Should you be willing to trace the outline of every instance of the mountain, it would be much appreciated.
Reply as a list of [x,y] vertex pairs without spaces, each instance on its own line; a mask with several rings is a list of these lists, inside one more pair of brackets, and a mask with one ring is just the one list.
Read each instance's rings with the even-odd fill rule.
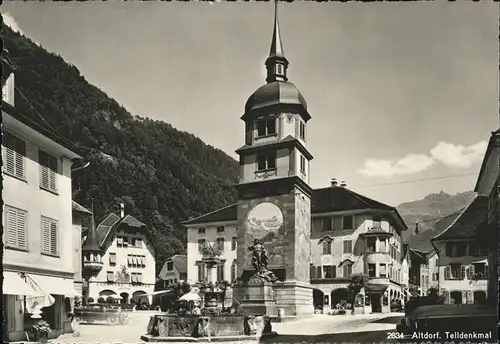
[[19,69],[16,73],[16,107],[26,115],[42,118],[63,138],[73,145],[75,151],[91,162],[89,167],[73,174],[74,200],[88,208],[93,203],[97,223],[109,212],[116,211],[118,203],[125,202],[125,211],[147,224],[151,229],[156,240],[157,256],[157,268],[161,269],[164,260],[171,255],[185,253],[186,234],[179,225],[182,220],[208,212],[235,202],[236,194],[233,185],[238,180],[238,163],[222,151],[206,144],[194,135],[177,130],[167,123],[144,117],[134,116],[116,101],[85,80],[76,67],[63,60],[60,56],[49,52],[4,25],[2,33],[4,45]]
[[[430,241],[431,238],[439,234],[434,231],[435,224],[442,218],[446,217],[453,214],[467,206],[475,198],[475,193],[471,191],[450,195],[442,191],[438,193],[431,194],[420,200],[400,204],[396,207],[410,229],[403,233],[403,240],[410,245],[410,247],[427,251],[433,250]],[[419,234],[415,234],[415,225],[418,221]]]

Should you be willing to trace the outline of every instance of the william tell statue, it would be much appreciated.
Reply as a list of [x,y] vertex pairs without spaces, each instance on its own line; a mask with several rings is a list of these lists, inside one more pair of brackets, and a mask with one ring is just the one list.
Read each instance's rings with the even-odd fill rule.
[[272,271],[268,270],[268,255],[267,251],[262,243],[257,239],[255,239],[253,245],[249,249],[252,253],[252,264],[256,272],[250,279],[250,281],[255,283],[264,281],[273,283],[277,281],[277,279]]

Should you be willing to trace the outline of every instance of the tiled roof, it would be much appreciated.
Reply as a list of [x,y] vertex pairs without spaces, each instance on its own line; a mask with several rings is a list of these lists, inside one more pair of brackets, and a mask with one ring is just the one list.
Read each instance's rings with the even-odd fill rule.
[[462,212],[451,217],[441,220],[436,226],[440,231],[444,228],[443,232],[431,240],[467,239],[477,239],[478,229],[487,218],[487,197],[481,196],[477,196]]
[[[329,187],[320,189],[313,190],[311,206],[311,213],[314,214],[339,211],[352,210],[374,209],[387,210],[393,212],[395,218],[397,218],[406,229],[406,225],[395,208],[374,200],[343,187]],[[236,221],[237,217],[237,204],[231,205],[183,222],[184,225],[208,223],[228,221]]]
[[91,214],[93,213],[89,210],[85,208],[76,202],[74,201],[72,201],[72,209],[73,211],[82,213],[87,214]]

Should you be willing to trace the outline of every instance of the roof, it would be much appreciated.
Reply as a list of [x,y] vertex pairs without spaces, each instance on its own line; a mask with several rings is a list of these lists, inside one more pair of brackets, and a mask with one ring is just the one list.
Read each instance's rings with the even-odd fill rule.
[[300,106],[307,111],[307,104],[305,99],[299,90],[293,83],[286,81],[272,81],[258,88],[248,99],[245,105],[245,113],[263,109],[271,106],[287,104],[290,105],[296,105]]
[[253,151],[266,150],[264,149],[271,148],[274,150],[281,148],[289,147],[293,146],[297,147],[302,154],[309,160],[313,159],[312,155],[302,143],[301,141],[294,137],[289,135],[284,138],[278,141],[269,142],[265,142],[249,145],[248,144],[244,145],[235,151],[237,154],[241,154],[243,152],[249,153]]
[[[343,187],[329,187],[320,189],[313,190],[312,196],[311,209],[311,214],[318,214],[332,212],[354,210],[384,210],[389,211],[404,230],[408,228],[395,208],[374,200]],[[237,217],[237,204],[233,204],[214,211],[188,220],[181,224],[188,225],[230,221],[236,221]]]
[[85,208],[76,202],[74,201],[72,201],[72,209],[74,212],[78,212],[86,214],[91,214],[93,213],[89,210]]
[[483,196],[477,196],[460,214],[455,213],[451,216],[440,221],[436,226],[439,229],[445,228],[443,232],[430,240],[434,241],[454,239],[477,239],[478,229],[487,219],[487,197]]
[[482,179],[486,170],[488,163],[488,159],[492,152],[494,148],[499,148],[500,136],[500,129],[494,130],[491,134],[485,154],[482,163],[478,177],[476,183],[474,190],[475,192],[479,192],[479,188],[480,182]]
[[82,246],[82,252],[100,252],[102,251],[99,243],[99,236],[97,231],[95,228],[94,216],[90,216],[90,227],[88,231],[87,232],[87,236]]
[[166,260],[161,270],[160,275],[161,276],[163,276],[167,271],[167,263],[172,262],[174,266],[174,269],[178,271],[181,274],[186,274],[187,272],[187,256],[185,255],[174,255]]
[[146,225],[131,215],[126,215],[122,220],[117,214],[111,213],[100,223],[96,230],[99,244],[101,248],[106,246],[110,242],[117,230],[122,224],[126,225],[130,227],[141,228],[141,229],[146,227]]

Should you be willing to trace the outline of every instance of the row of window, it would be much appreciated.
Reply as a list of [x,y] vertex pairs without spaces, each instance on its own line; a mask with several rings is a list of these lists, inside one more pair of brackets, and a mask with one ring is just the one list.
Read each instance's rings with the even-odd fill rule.
[[469,243],[469,244],[462,242],[456,243],[445,243],[445,255],[449,257],[454,257],[475,256],[487,256],[487,250],[476,243]]
[[444,278],[447,280],[462,280],[467,277],[469,280],[486,279],[488,278],[488,269],[486,263],[476,263],[471,265],[467,266],[459,264],[452,264],[445,267],[444,272]]
[[[216,241],[216,246],[217,246],[219,250],[223,251],[225,248],[225,238],[217,238]],[[237,238],[235,237],[233,237],[231,241],[231,250],[233,250],[233,251],[237,249]],[[199,238],[198,243],[199,251],[206,243],[206,239],[200,239]]]
[[[217,226],[216,228],[216,232],[218,233],[222,233],[225,232],[225,227],[223,226]],[[202,235],[206,234],[206,227],[202,227],[198,228],[198,234]]]
[[318,266],[311,265],[311,269],[310,276],[311,279],[320,279],[335,278],[339,277],[348,278],[352,275],[352,263],[345,263],[341,266],[342,276],[337,273],[337,266],[334,265]]
[[[257,154],[257,172],[271,170],[276,169],[277,165],[277,152],[269,152],[265,153]],[[300,154],[300,173],[306,176],[306,170],[307,166],[305,157]]]
[[[257,130],[257,138],[274,135],[278,134],[277,133],[277,118],[265,118],[256,121],[255,125]],[[299,121],[299,138],[305,141],[306,124],[303,121]]]
[[[5,244],[6,248],[18,249],[28,251],[28,229],[27,225],[28,219],[28,211],[5,205]],[[54,256],[59,256],[58,245],[59,225],[57,220],[42,216],[41,217],[40,227],[41,229],[41,253]]]
[[[332,246],[333,240],[329,238],[324,238],[322,241],[322,254],[325,255],[329,255],[333,254],[333,251]],[[352,240],[343,240],[343,249],[342,253],[345,254],[351,254],[353,253],[353,249]]]
[[143,240],[140,238],[133,238],[135,237],[130,238],[127,236],[117,236],[116,241],[117,239],[117,247],[129,247],[142,248],[143,246]]
[[[208,279],[208,270],[206,264],[202,263],[198,263],[197,268],[198,266],[198,281],[207,281]],[[216,265],[217,273],[217,281],[225,281],[225,262],[223,261]],[[236,279],[237,274],[236,276],[237,270],[236,263],[234,260],[231,266],[231,271],[230,282],[234,282]]]
[[[345,230],[356,229],[355,217],[352,215],[335,215],[337,216],[314,217],[312,220],[312,229],[316,231],[322,231]],[[372,228],[381,228],[381,223],[382,219],[381,216],[375,215],[372,218]]]
[[[3,159],[4,163],[4,172],[19,179],[26,181],[26,142],[7,132],[3,132],[3,144],[5,148],[5,151]],[[40,188],[56,193],[57,193],[57,180],[58,162],[57,158],[41,150],[38,151],[39,173],[40,179],[39,184]]]
[[376,269],[376,264],[367,264],[367,268],[368,268],[367,274],[369,278],[386,278],[391,279],[397,282],[400,282],[401,276],[401,271],[396,268],[394,268],[392,264],[378,263],[379,268],[378,271],[378,275]]
[[[120,276],[120,282],[131,283],[143,283],[143,277],[142,273],[132,273],[129,275],[129,279],[124,278],[124,275]],[[115,273],[112,271],[107,271],[107,282],[112,283],[116,282]]]

